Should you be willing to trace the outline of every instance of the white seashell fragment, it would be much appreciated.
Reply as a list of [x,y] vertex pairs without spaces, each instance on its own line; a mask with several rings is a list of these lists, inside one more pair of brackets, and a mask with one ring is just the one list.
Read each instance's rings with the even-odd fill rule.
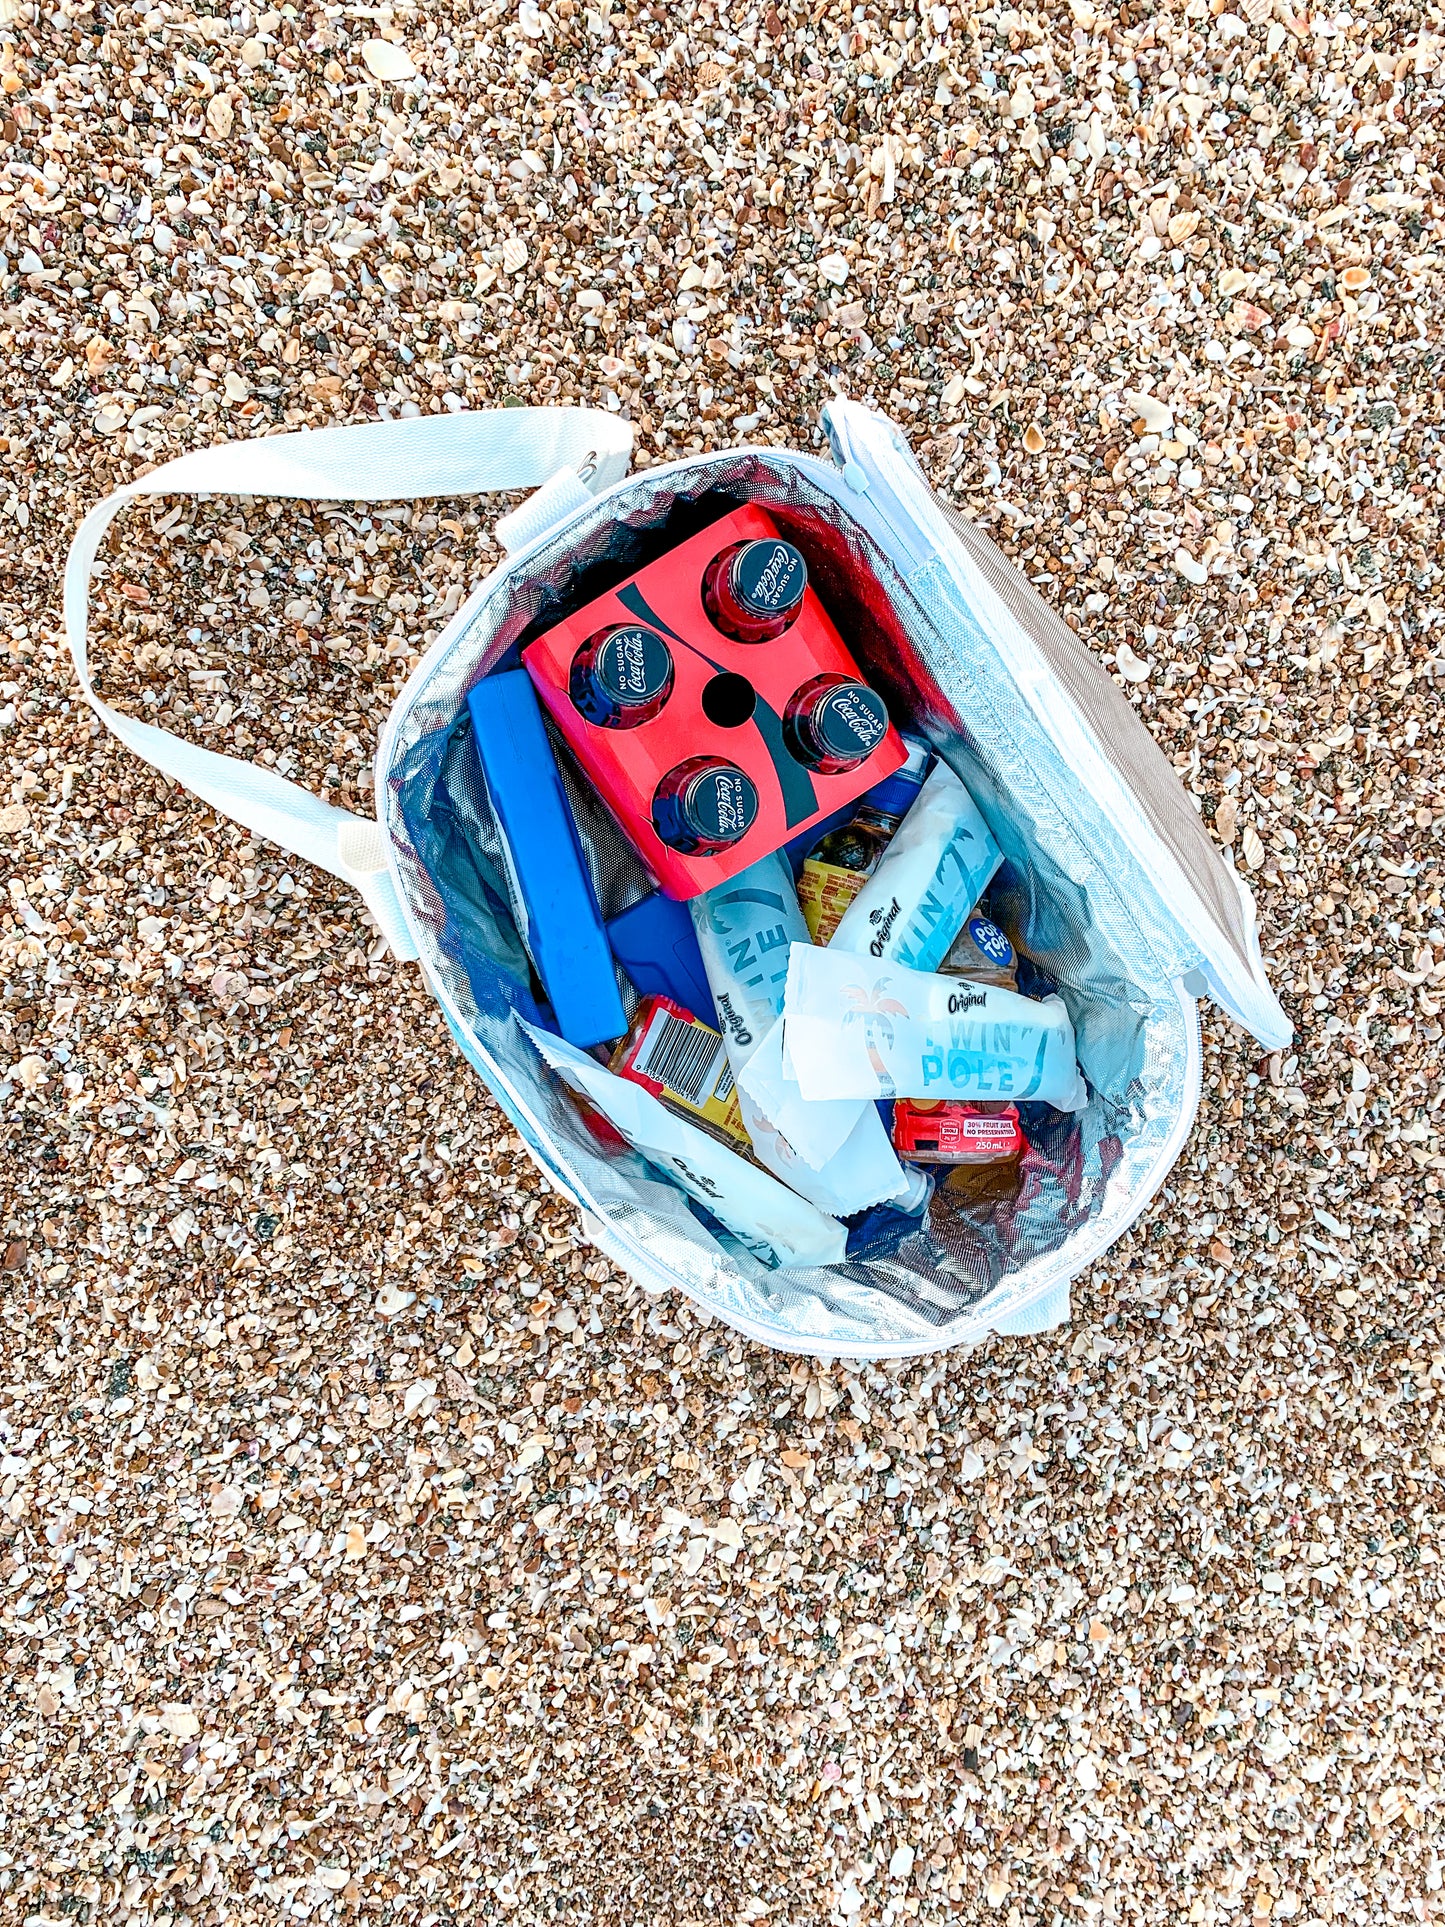
[[361,57],[368,71],[374,78],[384,82],[398,82],[415,77],[418,71],[412,58],[405,47],[395,42],[373,37],[362,44]]

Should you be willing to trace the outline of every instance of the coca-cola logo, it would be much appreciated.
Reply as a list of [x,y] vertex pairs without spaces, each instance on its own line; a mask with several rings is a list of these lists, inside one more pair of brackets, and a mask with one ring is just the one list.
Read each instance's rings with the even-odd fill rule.
[[739,832],[747,826],[746,793],[740,781],[729,774],[720,772],[715,779],[716,820],[719,832],[726,835]]
[[626,686],[633,691],[645,692],[648,685],[647,654],[645,642],[635,631],[625,636],[620,645],[621,667]]
[[597,670],[603,684],[619,700],[626,702],[644,702],[661,686],[667,674],[668,660],[665,646],[655,634],[640,627],[616,629],[606,640],[598,657]]
[[795,568],[794,553],[787,544],[778,543],[754,577],[750,591],[750,599],[756,604],[771,607],[789,598]]
[[850,688],[839,688],[831,692],[829,702],[832,714],[859,745],[871,748],[882,739],[887,729],[887,719],[876,699],[868,691],[865,696]]

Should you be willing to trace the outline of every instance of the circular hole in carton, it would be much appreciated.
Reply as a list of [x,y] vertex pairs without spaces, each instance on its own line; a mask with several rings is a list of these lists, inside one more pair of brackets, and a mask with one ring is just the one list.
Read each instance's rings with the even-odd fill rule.
[[757,694],[747,677],[731,672],[720,672],[704,686],[701,698],[703,712],[709,721],[720,728],[735,728],[744,725],[753,717]]

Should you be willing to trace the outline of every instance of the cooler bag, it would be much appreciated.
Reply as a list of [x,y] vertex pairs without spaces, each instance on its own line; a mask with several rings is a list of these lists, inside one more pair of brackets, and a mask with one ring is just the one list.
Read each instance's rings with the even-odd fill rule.
[[[352,883],[397,958],[418,960],[462,1051],[513,1123],[548,1180],[578,1206],[588,1238],[648,1290],[674,1287],[740,1331],[777,1348],[860,1359],[910,1355],[1056,1324],[1068,1315],[1068,1282],[1108,1249],[1151,1200],[1184,1146],[1198,1107],[1202,1059],[1195,1002],[1209,994],[1269,1051],[1286,1046],[1292,1029],[1264,975],[1251,896],[1209,837],[1172,769],[1110,677],[1066,624],[969,520],[936,498],[896,427],[856,403],[836,400],[823,413],[831,458],[768,445],[700,454],[629,475],[631,431],[617,416],[585,409],[516,409],[312,431],[219,446],[172,461],[107,498],[80,526],[67,561],[64,614],[78,678],[97,715],[137,754],[249,829]],[[812,579],[870,680],[968,785],[1006,856],[1004,919],[1020,947],[1057,985],[1071,1012],[1091,1097],[1086,1109],[1035,1128],[1019,1197],[959,1238],[915,1221],[863,1245],[859,1257],[824,1269],[779,1268],[740,1244],[637,1153],[602,1145],[519,1028],[538,1008],[470,735],[468,691],[559,615],[747,500],[761,505],[806,555]],[[506,557],[460,608],[400,691],[377,751],[374,820],[330,806],[271,770],[199,748],[102,704],[90,681],[86,642],[90,570],[108,525],[132,498],[211,492],[346,502],[446,496],[534,488],[496,530]],[[616,915],[651,887],[604,808],[571,774],[571,796],[604,916]]]

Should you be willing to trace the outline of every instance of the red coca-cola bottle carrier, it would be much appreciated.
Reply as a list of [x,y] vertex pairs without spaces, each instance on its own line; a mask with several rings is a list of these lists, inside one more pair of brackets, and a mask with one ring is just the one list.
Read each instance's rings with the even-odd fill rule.
[[[757,540],[785,546],[767,513],[749,504],[732,512],[569,616],[527,647],[522,658],[544,705],[663,891],[684,900],[736,874],[866,791],[904,763],[907,750],[875,694],[864,687],[867,703],[853,706],[879,732],[876,747],[848,768],[833,767],[842,757],[821,757],[822,767],[811,767],[790,743],[789,709],[801,693],[826,678],[857,687],[865,680],[811,585],[780,633],[757,640],[740,640],[720,630],[704,599],[712,564],[728,551]],[[641,625],[663,639],[671,655],[673,682],[666,700],[647,721],[625,729],[594,721],[574,701],[574,663],[606,630]],[[747,828],[724,843],[691,830],[677,804],[697,771],[718,766],[741,773]]]

